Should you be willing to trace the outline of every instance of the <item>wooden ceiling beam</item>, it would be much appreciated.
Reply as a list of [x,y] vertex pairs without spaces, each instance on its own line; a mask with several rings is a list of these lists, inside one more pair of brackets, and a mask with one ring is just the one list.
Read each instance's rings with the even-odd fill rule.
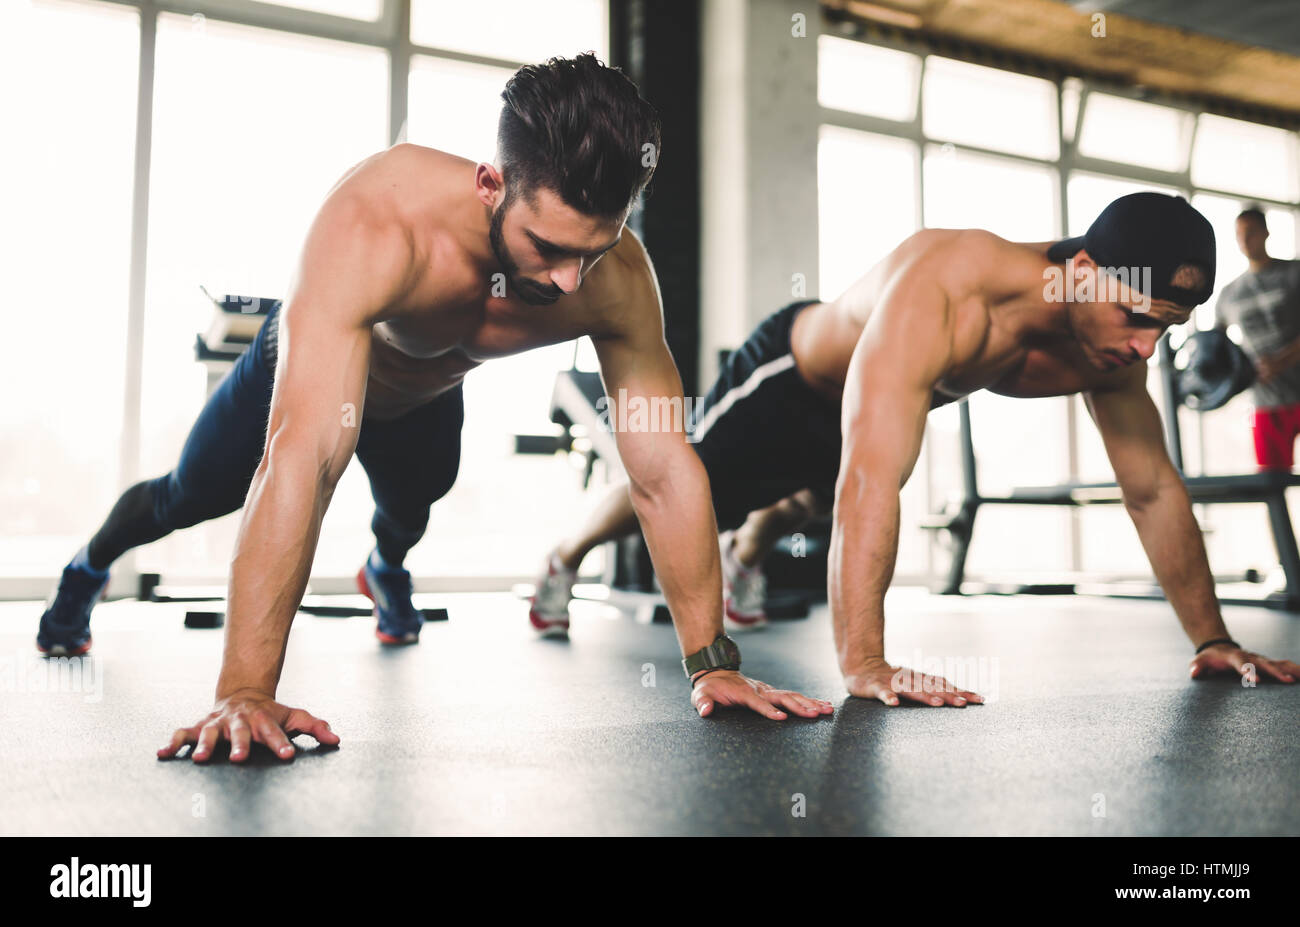
[[1202,106],[1207,110],[1292,128],[1300,127],[1300,57],[1127,17],[1116,13],[1105,13],[1104,36],[1098,36],[1093,14],[1079,11],[1058,0],[821,0],[822,8],[833,21],[856,24],[867,33],[920,41],[939,53],[987,63],[1001,56],[1033,73],[1053,73],[1087,77],[1122,86],[1150,90]]

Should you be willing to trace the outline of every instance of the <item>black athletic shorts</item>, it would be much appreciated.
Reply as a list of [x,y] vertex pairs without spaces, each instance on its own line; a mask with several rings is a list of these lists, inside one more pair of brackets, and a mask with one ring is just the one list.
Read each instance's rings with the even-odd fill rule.
[[809,489],[827,503],[833,500],[842,447],[840,414],[841,404],[816,392],[802,378],[795,367],[790,338],[793,321],[800,310],[816,301],[794,302],[763,321],[742,346],[730,354],[718,378],[700,406],[695,411],[692,441],[708,473],[719,530],[728,530],[739,525],[751,511],[764,508],[803,489]]

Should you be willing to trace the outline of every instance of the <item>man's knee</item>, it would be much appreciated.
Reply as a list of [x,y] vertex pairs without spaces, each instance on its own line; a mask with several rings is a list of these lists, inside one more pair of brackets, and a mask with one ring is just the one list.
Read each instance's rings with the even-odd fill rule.
[[779,502],[776,507],[786,522],[802,524],[824,513],[826,508],[812,491],[806,489],[795,493]]

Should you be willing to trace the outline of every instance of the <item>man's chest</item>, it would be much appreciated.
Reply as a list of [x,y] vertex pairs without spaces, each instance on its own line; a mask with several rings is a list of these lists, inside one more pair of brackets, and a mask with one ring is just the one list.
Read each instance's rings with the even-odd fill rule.
[[1016,398],[1035,398],[1075,394],[1113,385],[1120,373],[1101,371],[1091,364],[1081,350],[1070,342],[1047,348],[1031,348],[1019,362],[1002,372],[1000,376],[988,386],[989,391]]

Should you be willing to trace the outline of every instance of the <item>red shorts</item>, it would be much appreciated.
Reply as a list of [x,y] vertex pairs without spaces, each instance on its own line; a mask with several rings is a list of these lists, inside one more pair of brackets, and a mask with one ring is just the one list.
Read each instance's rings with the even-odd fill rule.
[[1290,405],[1256,409],[1253,424],[1253,431],[1257,462],[1261,470],[1291,470],[1294,462],[1294,442],[1300,430],[1300,403]]

